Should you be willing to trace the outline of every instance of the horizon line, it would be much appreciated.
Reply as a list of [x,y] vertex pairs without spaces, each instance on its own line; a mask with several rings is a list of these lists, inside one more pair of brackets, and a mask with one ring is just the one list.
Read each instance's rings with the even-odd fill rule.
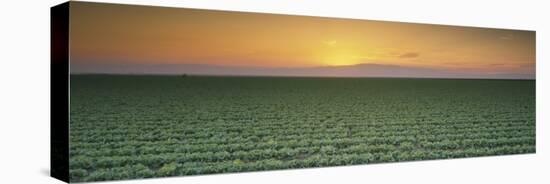
[[453,80],[511,80],[536,81],[536,78],[478,78],[474,77],[470,78],[463,78],[455,77],[457,78],[449,77],[403,77],[381,76],[307,76],[273,75],[230,75],[200,74],[184,74],[186,73],[178,74],[173,74],[165,73],[167,74],[157,73],[70,73],[69,75],[95,75],[118,76],[167,76],[182,77],[185,75],[185,77],[232,77],[255,78],[309,78],[323,78],[358,79],[362,78],[369,79],[367,78],[378,79],[430,79]]

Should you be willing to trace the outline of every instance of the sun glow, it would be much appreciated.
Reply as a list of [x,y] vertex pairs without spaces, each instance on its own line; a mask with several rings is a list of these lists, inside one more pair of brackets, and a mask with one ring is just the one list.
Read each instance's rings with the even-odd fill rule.
[[345,55],[333,54],[335,55],[330,55],[326,56],[323,62],[325,65],[334,66],[338,66],[353,65],[361,63],[356,59],[356,57],[349,55]]
[[336,40],[331,40],[327,41],[324,41],[325,48],[321,52],[320,56],[320,60],[323,65],[332,66],[339,66],[352,65],[360,63],[360,59],[358,56],[358,52],[355,51],[355,49],[347,47],[345,44],[340,42]]

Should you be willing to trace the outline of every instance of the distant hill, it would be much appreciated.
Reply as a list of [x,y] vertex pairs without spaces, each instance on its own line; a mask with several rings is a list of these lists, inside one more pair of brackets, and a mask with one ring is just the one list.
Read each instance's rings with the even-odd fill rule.
[[479,73],[468,71],[455,71],[451,70],[393,65],[373,64],[362,64],[342,66],[332,66],[289,68],[247,67],[235,66],[206,65],[202,64],[162,64],[158,65],[114,64],[71,64],[71,74],[154,74],[177,75],[183,74],[196,75],[221,75],[244,76],[299,76],[322,77],[380,77],[421,78],[480,78],[503,79],[535,79],[535,74],[525,73],[509,73],[487,74]]

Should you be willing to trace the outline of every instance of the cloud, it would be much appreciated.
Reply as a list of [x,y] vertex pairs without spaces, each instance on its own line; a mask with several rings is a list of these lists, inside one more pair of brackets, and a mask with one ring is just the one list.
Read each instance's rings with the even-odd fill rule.
[[323,43],[328,46],[335,46],[337,42],[338,41],[332,40],[330,41],[324,41]]
[[505,34],[507,35],[503,35],[499,37],[499,39],[506,40],[510,40],[514,39],[514,35],[510,34]]
[[536,63],[527,63],[523,64],[519,64],[519,67],[528,68],[536,68]]
[[410,52],[406,53],[399,55],[399,58],[414,58],[419,57],[419,53],[413,52]]

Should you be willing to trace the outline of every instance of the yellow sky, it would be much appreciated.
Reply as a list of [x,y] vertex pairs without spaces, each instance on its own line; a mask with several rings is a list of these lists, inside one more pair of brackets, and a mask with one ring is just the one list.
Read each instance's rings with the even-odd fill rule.
[[525,31],[418,24],[296,16],[169,8],[73,2],[71,6],[70,44],[71,48],[71,63],[82,63],[165,64],[203,64],[270,67],[302,67],[348,65],[369,63],[479,71],[488,72],[527,70],[534,72],[535,58],[535,31]]

